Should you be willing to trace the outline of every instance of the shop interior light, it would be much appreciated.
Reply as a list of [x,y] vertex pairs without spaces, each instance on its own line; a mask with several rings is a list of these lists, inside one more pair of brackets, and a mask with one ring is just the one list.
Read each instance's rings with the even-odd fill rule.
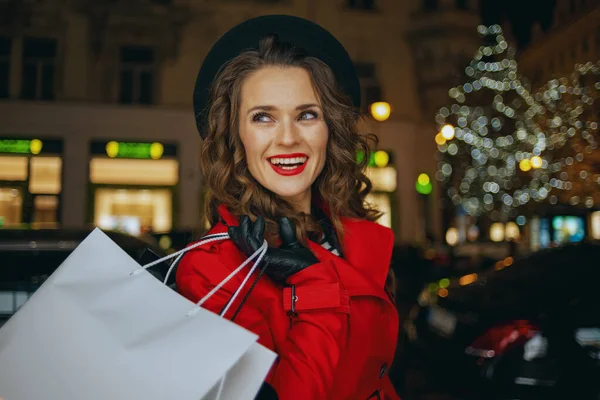
[[518,226],[514,221],[513,223],[512,221],[507,223],[505,229],[505,233],[504,235],[506,240],[516,240],[520,239],[520,231]]
[[449,246],[456,246],[458,243],[459,239],[458,230],[453,227],[448,229],[445,236],[446,241]]
[[504,240],[505,236],[505,227],[503,223],[498,222],[491,224],[490,231],[490,239],[495,242],[500,242]]

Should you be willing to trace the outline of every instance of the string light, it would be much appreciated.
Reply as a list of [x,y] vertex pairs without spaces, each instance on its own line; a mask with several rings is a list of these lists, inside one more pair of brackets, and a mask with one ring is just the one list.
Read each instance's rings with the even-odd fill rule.
[[442,129],[435,139],[441,156],[436,178],[445,183],[448,188],[447,194],[455,206],[461,206],[468,214],[476,216],[488,214],[494,219],[506,219],[517,214],[514,209],[531,201],[542,201],[547,198],[551,188],[545,177],[550,164],[544,159],[548,141],[545,133],[536,122],[544,109],[521,81],[518,74],[518,66],[514,58],[514,51],[504,39],[500,25],[478,26],[478,31],[483,37],[483,44],[465,70],[469,81],[450,89],[448,93],[453,102],[450,106],[441,108],[436,115],[436,121]]
[[551,204],[561,203],[591,208],[600,204],[600,155],[597,151],[599,136],[600,62],[595,63],[577,64],[571,76],[549,81],[535,96],[536,101],[543,105],[544,111],[540,116],[539,123],[547,133],[549,156],[545,158],[549,164],[549,184],[554,192],[550,199]]

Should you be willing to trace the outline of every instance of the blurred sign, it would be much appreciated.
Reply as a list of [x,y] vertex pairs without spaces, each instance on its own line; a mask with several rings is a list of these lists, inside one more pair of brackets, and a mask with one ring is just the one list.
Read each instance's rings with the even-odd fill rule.
[[109,141],[107,142],[92,142],[91,147],[91,154],[98,155],[104,155],[110,158],[146,159],[158,160],[166,156],[176,156],[176,145],[172,144],[165,144],[157,142],[135,142],[113,141]]
[[0,138],[0,153],[23,154],[28,154],[37,155],[41,153],[46,153],[57,154],[62,152],[62,141],[58,140],[44,140],[36,139],[8,138]]
[[164,148],[161,143],[132,143],[111,141],[106,144],[106,154],[111,158],[126,158],[149,159],[159,159],[163,156]]
[[0,153],[30,154],[39,154],[42,148],[42,142],[37,139],[32,140],[16,139],[7,139],[3,140],[0,140]]

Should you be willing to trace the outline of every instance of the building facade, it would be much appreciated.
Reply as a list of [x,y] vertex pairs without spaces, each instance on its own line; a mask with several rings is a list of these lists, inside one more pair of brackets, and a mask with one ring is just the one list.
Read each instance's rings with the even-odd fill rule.
[[46,0],[39,2],[8,1],[0,3],[0,205],[1,225],[17,225],[79,227],[91,224],[134,232],[197,228],[201,217],[202,178],[198,168],[198,139],[191,106],[193,84],[203,59],[216,39],[234,25],[252,17],[269,14],[289,14],[308,18],[330,30],[347,48],[360,76],[365,106],[377,101],[389,102],[393,113],[385,123],[367,119],[365,129],[378,135],[380,156],[372,161],[370,172],[377,192],[370,199],[387,212],[381,222],[393,227],[398,241],[411,242],[422,237],[426,229],[440,236],[440,213],[436,201],[422,203],[414,187],[419,173],[436,174],[434,110],[445,102],[453,80],[477,46],[478,11],[474,0],[203,0],[125,0],[106,2],[87,0]]
[[584,64],[590,61],[594,62],[600,59],[600,2],[596,0],[556,0],[553,20],[550,28],[544,33],[539,24],[534,25],[531,44],[519,55],[519,66],[521,73],[529,79],[533,88],[537,89],[552,79],[570,75],[573,71],[576,64]]
[[[557,0],[551,25],[545,32],[538,24],[533,27],[531,44],[519,54],[519,65],[521,73],[530,80],[533,94],[538,91],[550,80],[563,77],[568,77],[574,72],[576,64],[597,63],[600,58],[600,0]],[[570,205],[563,201],[564,204],[541,206],[526,227],[526,237],[522,244],[525,250],[535,250],[572,241],[578,241],[586,237],[600,240],[600,214],[597,204],[592,207],[585,207]],[[596,150],[586,156],[585,164],[595,168],[600,160],[600,154]]]

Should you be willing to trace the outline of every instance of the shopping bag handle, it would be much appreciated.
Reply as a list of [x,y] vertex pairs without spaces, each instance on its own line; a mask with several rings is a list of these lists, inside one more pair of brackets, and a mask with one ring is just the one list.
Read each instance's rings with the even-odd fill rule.
[[[267,250],[268,244],[264,239],[262,246],[254,253],[249,257],[237,268],[233,271],[214,288],[201,299],[196,304],[192,310],[190,310],[186,316],[191,316],[197,313],[204,303],[247,265],[256,258],[256,261],[236,291],[228,302],[225,308],[221,311],[220,316],[223,317],[248,281],[262,260]],[[169,259],[177,257],[171,265],[167,273],[163,283],[166,284],[171,273],[174,268],[185,253],[193,249],[208,243],[230,239],[228,233],[219,233],[205,236],[199,241],[183,249],[140,267],[130,273],[130,276],[134,276],[151,267]]]
[[167,273],[163,283],[167,284],[166,283],[172,270],[177,264],[183,255],[188,251],[207,243],[229,239],[229,235],[226,233],[221,233],[217,234],[213,234],[205,236],[198,242],[191,245],[183,249],[168,255],[152,262],[144,265],[131,272],[129,276],[134,276],[151,267],[169,259],[177,257],[175,261],[171,265]]
[[223,317],[227,312],[260,263],[267,251],[268,245],[265,239],[263,245],[254,253],[249,257],[237,268],[233,271],[214,288],[201,299],[196,304],[194,308],[188,312],[187,317],[196,314],[204,303],[232,278],[244,268],[249,263],[256,258],[256,261],[238,288],[229,301],[226,307],[221,311],[220,316]]

